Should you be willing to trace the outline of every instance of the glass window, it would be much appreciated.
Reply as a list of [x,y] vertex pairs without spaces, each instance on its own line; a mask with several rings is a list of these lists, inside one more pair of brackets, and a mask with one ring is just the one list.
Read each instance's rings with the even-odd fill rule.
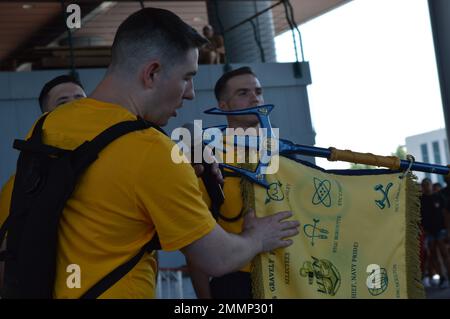
[[[428,152],[427,144],[420,144],[421,152],[423,162],[428,163],[430,163]],[[431,174],[429,173],[425,173],[425,176],[430,179],[431,179]]]

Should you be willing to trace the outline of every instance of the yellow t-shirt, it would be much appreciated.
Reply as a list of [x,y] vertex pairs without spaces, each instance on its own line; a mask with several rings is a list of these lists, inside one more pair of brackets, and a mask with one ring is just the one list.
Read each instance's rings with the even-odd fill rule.
[[[169,251],[177,250],[186,246],[210,232],[216,224],[202,198],[197,178],[190,164],[175,164],[171,158],[171,150],[175,144],[166,136],[153,128],[132,132],[117,139],[100,152],[98,159],[92,163],[81,177],[71,197],[67,202],[60,223],[56,281],[54,293],[54,298],[77,298],[114,269],[136,255],[144,244],[148,242],[157,230],[162,248]],[[86,140],[91,140],[107,128],[121,121],[135,120],[136,116],[120,106],[86,98],[63,105],[50,113],[44,123],[44,143],[67,149],[74,149]],[[155,274],[157,265],[153,256],[145,254],[138,264],[124,277],[100,297],[103,298],[155,298]],[[72,273],[67,272],[67,267],[72,264],[80,265],[81,273],[81,288],[69,288],[66,282]]]
[[7,217],[9,213],[10,205],[10,201],[14,184],[14,179],[15,175],[12,175],[4,185],[1,190],[0,195],[0,225],[4,225],[3,224]]
[[[231,176],[226,178],[225,176],[223,190],[225,199],[220,208],[220,215],[217,222],[224,230],[230,233],[239,234],[242,232],[244,218],[243,220],[244,211],[242,213],[243,205],[243,201],[241,193],[241,186],[240,188],[241,177],[235,176]],[[211,200],[208,194],[205,185],[201,181],[200,186],[204,200],[209,207],[211,207]],[[239,271],[247,272],[251,272],[251,264],[248,264]],[[236,217],[240,216],[240,218]]]

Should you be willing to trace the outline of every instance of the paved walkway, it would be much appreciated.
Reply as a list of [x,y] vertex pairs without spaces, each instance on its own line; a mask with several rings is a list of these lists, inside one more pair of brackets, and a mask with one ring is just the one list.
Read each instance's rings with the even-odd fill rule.
[[427,299],[450,299],[450,288],[442,289],[441,289],[437,287],[432,287],[430,288],[426,288],[426,293]]

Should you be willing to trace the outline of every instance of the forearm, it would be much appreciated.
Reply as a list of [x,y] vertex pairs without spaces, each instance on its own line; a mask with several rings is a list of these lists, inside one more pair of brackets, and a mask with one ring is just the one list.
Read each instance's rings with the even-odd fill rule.
[[191,262],[195,266],[207,274],[214,277],[218,277],[237,270],[250,262],[258,253],[271,251],[275,249],[291,245],[293,241],[287,238],[298,234],[299,221],[284,220],[292,216],[292,212],[287,211],[281,212],[261,218],[257,218],[254,211],[250,211],[245,215],[244,222],[244,231],[239,235],[227,233],[217,224],[211,232],[183,248],[181,250]]
[[183,253],[191,260],[191,264],[205,273],[210,276],[218,277],[237,270],[249,263],[253,258],[257,254],[261,251],[260,245],[249,236],[244,235],[237,235],[225,232],[219,225],[212,232],[196,242],[182,249]]
[[210,299],[211,297],[209,282],[209,276],[201,270],[193,265],[188,259],[187,261],[192,284],[197,296],[197,298],[202,299]]
[[255,256],[262,252],[262,245],[260,242],[256,242],[253,238],[250,237],[248,233],[235,234],[225,232],[228,238],[228,245],[224,245],[222,253],[222,262],[226,270],[222,275],[232,272],[236,271],[244,267],[252,261]]

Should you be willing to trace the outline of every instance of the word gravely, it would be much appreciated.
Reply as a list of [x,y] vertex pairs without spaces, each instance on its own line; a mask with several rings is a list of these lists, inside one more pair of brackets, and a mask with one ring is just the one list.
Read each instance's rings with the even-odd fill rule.
[[201,314],[203,318],[204,315],[205,316],[208,310],[208,306],[192,305],[186,305],[183,303],[182,302],[180,306],[175,306],[174,313],[177,314]]

